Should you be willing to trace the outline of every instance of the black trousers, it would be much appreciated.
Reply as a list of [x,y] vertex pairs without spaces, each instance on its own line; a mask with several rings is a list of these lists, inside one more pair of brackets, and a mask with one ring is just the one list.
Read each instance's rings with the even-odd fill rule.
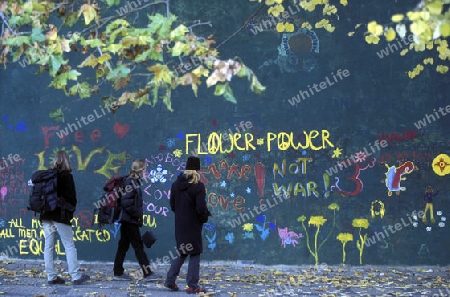
[[141,237],[140,230],[138,225],[124,222],[122,222],[120,229],[120,239],[118,245],[114,262],[114,275],[122,275],[124,271],[123,265],[130,243],[133,248],[137,259],[143,272],[144,277],[151,273],[149,262],[147,255],[146,255]]

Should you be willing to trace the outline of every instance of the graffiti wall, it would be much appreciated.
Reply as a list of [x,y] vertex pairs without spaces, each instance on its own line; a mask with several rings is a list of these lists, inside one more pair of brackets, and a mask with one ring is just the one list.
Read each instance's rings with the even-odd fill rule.
[[[450,170],[449,117],[435,115],[436,110],[450,111],[448,77],[432,74],[420,76],[412,85],[410,77],[388,72],[397,67],[393,58],[380,60],[371,46],[343,42],[349,37],[343,31],[332,36],[318,30],[316,37],[321,41],[320,57],[314,70],[295,73],[284,72],[277,66],[266,66],[265,59],[276,54],[280,36],[272,33],[239,34],[227,45],[226,56],[242,56],[268,89],[262,96],[247,92],[243,83],[236,83],[237,105],[214,97],[205,86],[195,98],[188,90],[175,90],[172,96],[174,112],[168,112],[163,104],[135,109],[125,106],[113,111],[100,105],[102,96],[109,96],[109,90],[87,99],[65,97],[63,93],[47,88],[47,77],[35,75],[36,67],[13,63],[0,70],[0,196],[0,252],[3,257],[32,259],[43,258],[44,237],[41,222],[26,208],[31,188],[30,178],[34,171],[48,168],[55,153],[62,148],[69,152],[79,201],[72,224],[74,237],[80,260],[113,261],[121,224],[107,225],[104,233],[98,232],[94,210],[103,193],[103,185],[110,177],[127,174],[132,161],[138,158],[146,161],[144,191],[144,229],[152,229],[159,239],[147,253],[154,263],[171,256],[174,250],[174,217],[169,205],[170,185],[183,170],[188,156],[197,155],[201,160],[200,176],[207,189],[207,204],[213,215],[203,227],[204,260],[241,260],[267,264],[406,264],[449,264],[450,228],[446,219],[450,214],[450,187],[448,181]],[[309,92],[307,99],[294,105],[287,101],[339,69],[348,69],[349,75],[318,93]],[[55,122],[47,115],[59,106],[65,110],[64,122]],[[232,33],[218,25],[223,31],[213,32],[222,40]],[[56,247],[57,257],[64,257],[64,248],[58,240]],[[366,69],[363,64],[381,64],[379,69]],[[237,17],[242,24],[248,15]],[[432,193],[425,193],[428,186],[432,187]],[[427,99],[415,97],[419,93]],[[430,86],[425,92],[422,85]]]

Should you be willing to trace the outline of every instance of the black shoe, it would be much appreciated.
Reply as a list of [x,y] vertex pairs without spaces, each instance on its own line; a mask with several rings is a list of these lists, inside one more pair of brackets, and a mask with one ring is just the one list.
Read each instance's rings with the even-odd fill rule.
[[152,273],[143,276],[144,280],[151,281],[155,281],[161,279],[162,277],[154,272],[150,272]]
[[54,280],[50,281],[48,281],[48,284],[51,285],[61,284],[65,284],[65,280],[61,278],[58,275]]
[[166,282],[164,284],[165,287],[170,289],[172,291],[179,291],[179,289],[178,287],[175,283],[171,284],[170,284]]
[[86,281],[90,279],[90,276],[85,274],[82,274],[80,278],[76,280],[73,280],[73,284],[76,285],[80,285],[82,284]]
[[113,279],[117,281],[129,281],[133,279],[128,275],[124,273],[121,275],[114,275]]
[[191,288],[193,287],[189,287],[186,289],[186,293],[189,294],[205,293],[207,292],[206,289],[205,289],[201,287]]

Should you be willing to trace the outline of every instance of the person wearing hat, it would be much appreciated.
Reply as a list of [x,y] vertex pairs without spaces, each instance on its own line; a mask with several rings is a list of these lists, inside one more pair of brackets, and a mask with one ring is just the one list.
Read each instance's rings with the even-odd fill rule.
[[177,251],[178,255],[172,262],[165,281],[164,286],[173,291],[178,291],[179,289],[175,282],[180,272],[182,266],[188,256],[190,256],[186,280],[187,284],[186,293],[191,294],[206,292],[205,289],[199,286],[200,255],[203,251],[202,234],[203,223],[206,223],[211,215],[207,207],[205,186],[200,180],[200,176],[197,172],[200,168],[200,159],[192,156],[188,158],[184,172],[178,176],[177,180],[171,185],[170,200],[170,206],[175,215],[175,234]]

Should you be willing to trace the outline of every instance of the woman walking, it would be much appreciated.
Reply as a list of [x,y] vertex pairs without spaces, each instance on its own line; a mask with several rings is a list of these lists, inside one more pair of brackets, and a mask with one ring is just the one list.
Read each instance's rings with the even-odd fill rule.
[[[56,232],[58,232],[65,250],[68,267],[68,271],[72,279],[73,284],[79,285],[90,279],[90,276],[79,272],[79,264],[77,258],[77,250],[74,243],[73,238],[71,221],[73,218],[73,211],[65,210],[62,212],[60,206],[53,211],[48,211],[41,213],[40,220],[43,226],[45,238],[45,246],[44,253],[45,267],[47,274],[48,284],[53,285],[60,284],[64,284],[65,280],[58,276],[54,268],[54,261],[55,239]],[[71,172],[72,170],[68,154],[64,151],[58,151],[55,156],[50,169],[58,170],[57,187],[57,196],[60,197],[75,208],[77,204],[76,191],[74,180]]]
[[205,289],[199,286],[200,255],[203,251],[202,234],[202,230],[203,224],[207,222],[209,216],[211,215],[206,204],[206,194],[204,184],[200,181],[200,177],[196,170],[200,170],[200,159],[196,157],[189,157],[186,164],[186,168],[184,172],[178,176],[177,180],[172,184],[170,198],[170,203],[171,209],[175,214],[175,234],[177,247],[179,256],[173,260],[164,285],[172,291],[178,291],[179,289],[175,282],[180,272],[180,270],[187,257],[190,256],[186,281],[187,283],[186,293],[191,294],[206,292]]
[[[120,202],[121,211],[119,221],[121,223],[120,232],[120,238],[114,262],[114,280],[131,280],[130,276],[124,273],[123,263],[130,245],[133,247],[137,259],[141,267],[144,279],[149,280],[158,280],[160,277],[151,271],[148,258],[144,250],[143,243],[139,228],[142,227],[143,219],[143,202],[141,185],[142,185],[141,176],[142,178],[145,168],[145,163],[141,160],[135,160],[132,164],[129,176],[126,179],[122,189],[126,189],[125,194],[121,190],[122,196]],[[127,189],[133,189],[130,191]]]

